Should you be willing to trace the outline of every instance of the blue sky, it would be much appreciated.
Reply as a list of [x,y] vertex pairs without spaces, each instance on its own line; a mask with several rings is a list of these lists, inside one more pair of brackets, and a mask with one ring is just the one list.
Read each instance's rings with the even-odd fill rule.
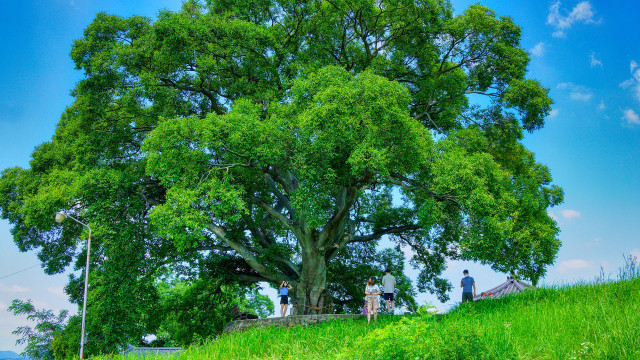
[[[640,69],[640,48],[638,44],[640,3],[629,1],[527,1],[478,1],[494,9],[500,15],[510,16],[522,29],[522,44],[531,54],[529,76],[539,80],[550,89],[555,103],[544,128],[526,136],[525,145],[536,154],[538,161],[549,166],[555,182],[565,190],[565,202],[550,211],[561,227],[562,246],[556,264],[550,268],[543,284],[553,284],[593,279],[602,268],[608,273],[615,273],[623,261],[623,254],[640,255]],[[152,2],[85,0],[0,1],[0,42],[3,46],[0,69],[0,169],[15,166],[26,167],[35,146],[51,138],[60,114],[72,101],[69,93],[82,74],[74,68],[68,55],[73,40],[78,39],[97,12],[104,11],[124,16],[138,14],[153,17],[161,7],[178,11],[181,1],[157,0]],[[39,263],[34,253],[20,253],[12,242],[8,222],[0,221],[0,350],[21,351],[10,331],[27,322],[4,311],[14,298],[32,299],[38,307],[75,310],[62,293],[67,275],[46,276],[38,266],[9,277],[4,276]],[[504,281],[506,274],[498,274],[479,264],[452,262],[445,274],[455,283],[460,279],[463,268],[469,268],[480,290],[488,289]],[[477,1],[457,0],[452,2],[457,13]],[[435,304],[444,310],[459,298],[460,290],[456,288],[449,304]],[[435,301],[433,297],[422,294],[418,300]],[[275,289],[266,291],[275,298]]]

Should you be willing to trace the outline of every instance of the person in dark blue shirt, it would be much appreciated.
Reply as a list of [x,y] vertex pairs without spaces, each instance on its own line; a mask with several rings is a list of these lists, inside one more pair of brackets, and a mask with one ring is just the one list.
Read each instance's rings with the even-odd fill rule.
[[476,295],[476,288],[474,278],[469,276],[469,271],[465,269],[463,272],[464,277],[461,281],[461,285],[459,286],[463,288],[462,297],[462,303],[467,302],[473,302],[473,299]]
[[288,301],[288,293],[292,288],[292,286],[285,280],[283,280],[279,287],[280,294],[281,298],[280,305],[281,303],[281,317],[287,316],[286,315],[286,314],[289,302]]

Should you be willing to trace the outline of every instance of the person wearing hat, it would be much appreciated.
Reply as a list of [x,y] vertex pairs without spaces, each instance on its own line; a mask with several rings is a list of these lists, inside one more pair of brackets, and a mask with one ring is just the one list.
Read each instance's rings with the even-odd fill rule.
[[462,278],[460,287],[464,288],[463,289],[462,296],[462,303],[466,302],[473,302],[473,298],[475,297],[476,293],[476,288],[474,278],[469,276],[469,271],[465,269],[463,272],[464,277]]

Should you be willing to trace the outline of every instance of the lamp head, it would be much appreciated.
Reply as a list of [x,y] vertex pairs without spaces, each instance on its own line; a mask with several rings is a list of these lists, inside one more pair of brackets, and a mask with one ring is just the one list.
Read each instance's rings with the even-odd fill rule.
[[55,221],[59,223],[60,223],[65,220],[66,216],[61,212],[57,212],[55,215]]

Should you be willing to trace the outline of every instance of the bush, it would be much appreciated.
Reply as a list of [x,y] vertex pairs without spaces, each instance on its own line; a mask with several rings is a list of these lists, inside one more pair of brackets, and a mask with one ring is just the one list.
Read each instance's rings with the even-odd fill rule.
[[370,333],[359,342],[339,355],[338,359],[432,359],[436,360],[467,359],[479,359],[488,347],[481,339],[474,323],[475,318],[473,316],[470,323],[455,321],[448,321],[441,316],[431,313],[432,306],[426,305],[418,310],[419,317],[404,318],[397,323],[393,323]]

